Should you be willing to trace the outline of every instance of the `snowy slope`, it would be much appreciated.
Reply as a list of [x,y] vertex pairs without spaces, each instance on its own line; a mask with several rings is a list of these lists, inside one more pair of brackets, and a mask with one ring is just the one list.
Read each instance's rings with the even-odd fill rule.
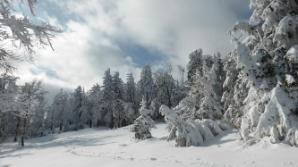
[[0,146],[0,167],[91,167],[95,166],[106,167],[126,166],[135,167],[163,167],[167,166],[174,167],[186,167],[190,166],[203,167],[298,167],[298,149],[283,144],[277,145],[272,145],[266,138],[264,141],[250,147],[246,147],[237,140],[238,134],[234,132],[205,144],[204,146],[198,147],[178,148],[174,146],[174,142],[168,142],[164,139],[168,133],[164,124],[160,124],[153,131],[153,139],[142,141],[135,141],[132,137],[133,133],[129,132],[129,127],[121,128],[116,130],[98,129],[89,129],[76,132],[71,132],[40,138],[33,139],[29,141],[24,149],[15,149],[14,143],[7,143]]

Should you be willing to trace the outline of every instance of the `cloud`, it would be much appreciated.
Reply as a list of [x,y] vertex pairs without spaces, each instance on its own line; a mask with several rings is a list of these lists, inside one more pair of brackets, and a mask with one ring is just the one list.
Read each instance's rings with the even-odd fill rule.
[[[37,14],[45,19],[66,29],[53,40],[55,50],[54,52],[49,49],[38,49],[36,59],[34,63],[29,63],[21,64],[17,73],[21,78],[23,82],[37,78],[49,83],[63,87],[74,87],[78,85],[83,85],[89,88],[94,82],[100,82],[105,70],[110,67],[115,71],[120,71],[123,79],[127,73],[132,72],[138,77],[140,71],[140,67],[147,62],[159,67],[157,63],[164,64],[168,63],[176,65],[185,65],[188,60],[188,54],[192,51],[198,48],[202,48],[206,53],[213,53],[219,51],[226,53],[232,48],[229,42],[229,38],[226,32],[237,20],[245,18],[249,14],[248,7],[248,1],[230,0],[142,0],[90,0],[86,1],[68,0],[63,1],[55,0],[40,1],[40,9]],[[49,6],[56,7],[51,9]]]

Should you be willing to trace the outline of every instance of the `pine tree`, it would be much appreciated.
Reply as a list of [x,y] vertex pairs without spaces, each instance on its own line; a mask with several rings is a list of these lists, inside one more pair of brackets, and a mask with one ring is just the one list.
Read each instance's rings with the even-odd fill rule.
[[78,86],[75,90],[72,96],[72,115],[74,127],[74,130],[78,130],[82,128],[83,127],[82,118],[84,103],[84,99],[85,97],[83,88],[80,86]]
[[113,80],[110,71],[110,69],[107,69],[109,70],[105,71],[105,75],[103,79],[103,119],[106,125],[106,126],[113,127],[113,110],[112,101],[114,100],[115,94],[114,96],[113,85]]
[[138,83],[139,96],[145,98],[146,104],[147,102],[146,107],[149,107],[151,103],[154,98],[155,94],[155,88],[153,80],[152,75],[151,67],[149,65],[145,65],[147,66],[144,66],[141,73],[141,77],[139,82]]
[[137,109],[138,107],[137,94],[136,85],[134,79],[134,77],[132,73],[131,73],[127,75],[126,92],[125,90],[126,96],[126,101],[133,104],[134,108]]
[[142,140],[147,139],[152,137],[150,130],[150,129],[154,127],[154,122],[150,116],[151,115],[153,111],[147,108],[146,105],[148,102],[145,101],[145,99],[144,97],[141,103],[141,106],[140,111],[139,111],[141,115],[135,120],[131,130],[133,132],[135,132],[135,137],[136,139],[140,139]]
[[101,90],[100,85],[96,84],[91,88],[91,89],[88,94],[88,100],[91,106],[90,105],[90,109],[92,113],[93,117],[92,121],[93,125],[97,126],[101,126],[104,125],[103,118],[103,113],[102,109],[103,105],[103,94]]
[[59,128],[59,132],[62,132],[66,123],[67,106],[68,100],[68,95],[62,88],[59,93],[55,96],[53,102],[51,106],[51,129],[53,133],[57,127]]
[[117,72],[113,75],[112,80],[112,89],[114,93],[114,99],[119,99],[123,100],[124,98],[124,91],[123,82],[119,75],[119,72]]
[[[292,137],[287,137],[293,132],[295,116],[296,107],[297,100],[295,88],[297,76],[292,72],[295,67],[295,57],[297,56],[296,47],[298,39],[297,31],[298,25],[298,3],[294,0],[277,0],[273,1],[263,0],[251,0],[251,6],[253,13],[249,22],[243,22],[236,24],[231,32],[236,44],[236,49],[232,54],[237,58],[237,66],[241,71],[237,83],[241,83],[240,87],[248,87],[248,91],[243,95],[247,95],[241,107],[244,111],[241,123],[241,136],[245,141],[249,142],[260,139],[265,136],[279,136],[282,139],[291,140]],[[243,32],[246,36],[245,40],[237,37],[235,32]],[[243,96],[235,100],[240,102]],[[276,131],[275,127],[277,127],[279,134],[277,135]],[[290,58],[294,57],[293,62]]]

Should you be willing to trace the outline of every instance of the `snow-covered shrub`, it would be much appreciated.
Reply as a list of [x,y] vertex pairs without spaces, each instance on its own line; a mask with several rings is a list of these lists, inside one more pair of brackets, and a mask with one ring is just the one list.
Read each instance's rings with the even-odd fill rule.
[[169,137],[168,135],[168,140],[173,140],[174,138],[176,142],[176,146],[199,146],[203,144],[203,143],[212,139],[216,136],[223,134],[224,132],[225,131],[230,129],[229,125],[221,121],[205,120],[207,119],[201,120],[185,120],[180,117],[176,112],[170,109],[166,106],[162,105],[160,109],[160,113],[163,115],[165,120],[169,125],[171,127]]

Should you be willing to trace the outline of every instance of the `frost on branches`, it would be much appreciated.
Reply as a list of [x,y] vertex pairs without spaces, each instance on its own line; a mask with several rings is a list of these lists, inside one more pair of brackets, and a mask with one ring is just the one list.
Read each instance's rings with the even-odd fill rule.
[[229,125],[225,123],[222,121],[215,121],[210,119],[194,120],[183,120],[177,113],[166,106],[162,105],[160,109],[161,114],[164,116],[166,122],[169,124],[170,132],[169,137],[168,135],[168,140],[171,140],[175,139],[177,147],[178,146],[184,147],[187,146],[199,146],[203,144],[205,142],[212,139],[217,136],[225,133],[223,132],[230,129]]
[[251,0],[251,6],[253,13],[248,23],[240,23],[236,24],[231,32],[231,34],[236,44],[236,48],[232,54],[235,56],[237,67],[243,75],[238,77],[236,83],[242,83],[244,87],[248,88],[244,99],[241,97],[235,101],[243,101],[243,105],[237,106],[233,109],[243,112],[240,128],[241,137],[248,142],[254,142],[266,136],[270,136],[273,143],[285,140],[292,145],[296,144],[298,133],[296,130],[297,124],[298,108],[297,104],[298,100],[298,76],[297,72],[298,66],[298,4],[297,0]]
[[[52,47],[50,40],[54,35],[55,32],[60,32],[56,28],[44,22],[37,24],[32,21],[27,17],[20,15],[15,14],[17,10],[15,8],[16,4],[26,3],[30,10],[34,16],[34,6],[37,0],[31,0],[23,1],[19,0],[15,1],[9,0],[0,0],[0,24],[1,28],[0,33],[0,38],[1,42],[0,47],[0,72],[11,72],[14,68],[12,64],[16,60],[24,59],[25,57],[22,55],[16,55],[13,49],[6,49],[9,48],[15,48],[18,44],[22,46],[28,53],[30,59],[37,41],[39,43],[42,45],[49,45]],[[6,45],[9,44],[9,47]]]
[[133,125],[132,128],[132,132],[135,132],[135,137],[136,139],[140,139],[142,140],[147,139],[152,137],[150,130],[150,129],[154,127],[154,122],[151,117],[151,116],[153,113],[153,111],[147,108],[146,109],[146,104],[147,104],[146,100],[143,98],[141,105],[140,112],[140,116],[135,120]]

